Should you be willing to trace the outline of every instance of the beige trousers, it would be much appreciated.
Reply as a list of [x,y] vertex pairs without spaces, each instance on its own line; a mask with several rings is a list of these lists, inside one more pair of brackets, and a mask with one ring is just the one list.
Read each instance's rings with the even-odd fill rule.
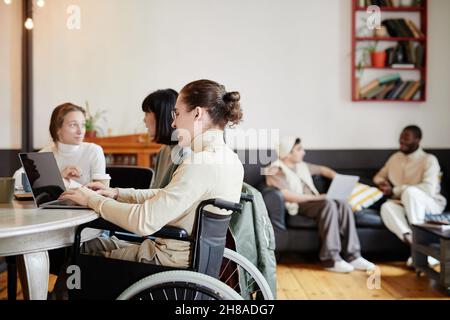
[[426,214],[439,214],[443,212],[444,208],[428,195],[418,188],[414,187],[409,187],[402,193],[400,201],[390,200],[381,206],[381,216],[383,221],[387,228],[403,241],[405,233],[412,233],[410,224],[418,224],[423,223]]

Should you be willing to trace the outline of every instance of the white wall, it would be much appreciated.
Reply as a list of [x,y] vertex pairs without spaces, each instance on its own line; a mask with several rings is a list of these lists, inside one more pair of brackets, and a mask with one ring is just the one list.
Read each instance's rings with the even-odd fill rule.
[[2,1],[0,3],[0,149],[20,149],[21,145],[21,48],[21,8],[20,1],[15,1],[9,6]]
[[[450,0],[429,0],[429,63],[428,102],[421,104],[406,104],[351,103],[350,98],[350,0],[213,0],[47,0],[46,7],[36,12],[35,44],[35,147],[43,146],[48,139],[47,127],[51,111],[59,103],[70,101],[81,104],[87,99],[94,108],[107,109],[109,113],[104,128],[112,128],[114,134],[124,134],[144,131],[140,103],[147,93],[159,88],[172,87],[178,90],[189,81],[201,78],[209,78],[224,83],[229,90],[237,90],[241,92],[245,118],[242,129],[280,128],[282,134],[301,135],[307,147],[313,149],[346,149],[396,148],[400,129],[411,122],[420,125],[425,131],[424,146],[450,148],[450,62],[448,58],[450,50]],[[81,9],[81,31],[69,31],[66,26],[68,4],[78,4]]]

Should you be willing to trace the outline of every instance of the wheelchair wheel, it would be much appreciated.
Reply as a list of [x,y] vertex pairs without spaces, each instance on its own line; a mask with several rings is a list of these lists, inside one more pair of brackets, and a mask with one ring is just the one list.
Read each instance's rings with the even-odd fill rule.
[[[228,285],[241,295],[244,299],[257,300],[273,300],[274,298],[273,294],[266,280],[259,270],[247,259],[235,251],[225,248],[221,271],[219,278],[220,280]],[[245,284],[244,288],[239,284]]]
[[242,298],[238,293],[222,282],[209,276],[196,272],[181,270],[163,272],[151,275],[137,282],[124,291],[116,300],[242,300]]

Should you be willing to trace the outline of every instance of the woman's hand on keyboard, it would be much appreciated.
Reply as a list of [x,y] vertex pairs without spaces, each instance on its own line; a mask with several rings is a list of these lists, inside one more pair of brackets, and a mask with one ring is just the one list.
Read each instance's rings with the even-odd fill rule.
[[87,185],[85,186],[88,188],[92,190],[105,197],[107,197],[116,200],[118,196],[118,189],[109,188],[105,187],[102,183],[96,182],[94,182]]

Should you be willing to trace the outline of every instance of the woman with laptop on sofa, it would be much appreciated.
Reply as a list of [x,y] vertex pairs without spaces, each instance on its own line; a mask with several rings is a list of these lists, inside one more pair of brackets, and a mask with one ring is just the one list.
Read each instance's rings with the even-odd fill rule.
[[332,180],[337,174],[330,168],[304,163],[305,152],[299,138],[291,137],[286,137],[280,140],[278,159],[267,169],[266,180],[267,185],[277,188],[282,192],[286,202],[286,207],[290,215],[300,214],[316,220],[318,224],[321,241],[320,259],[323,266],[328,270],[333,272],[348,273],[356,269],[365,271],[374,269],[375,265],[362,257],[360,253],[360,245],[354,221],[354,214],[350,205],[345,201],[327,199],[325,195],[319,193],[313,183],[312,175],[322,175]]
[[[106,163],[104,154],[102,148],[96,144],[84,142],[85,135],[86,113],[83,108],[71,103],[65,103],[55,108],[51,117],[49,129],[53,143],[43,148],[40,152],[53,152],[59,169],[67,187],[77,187],[91,182],[94,174],[105,174],[106,168]],[[16,182],[16,188],[19,189],[23,188],[21,176],[24,171],[22,167],[14,175]]]

